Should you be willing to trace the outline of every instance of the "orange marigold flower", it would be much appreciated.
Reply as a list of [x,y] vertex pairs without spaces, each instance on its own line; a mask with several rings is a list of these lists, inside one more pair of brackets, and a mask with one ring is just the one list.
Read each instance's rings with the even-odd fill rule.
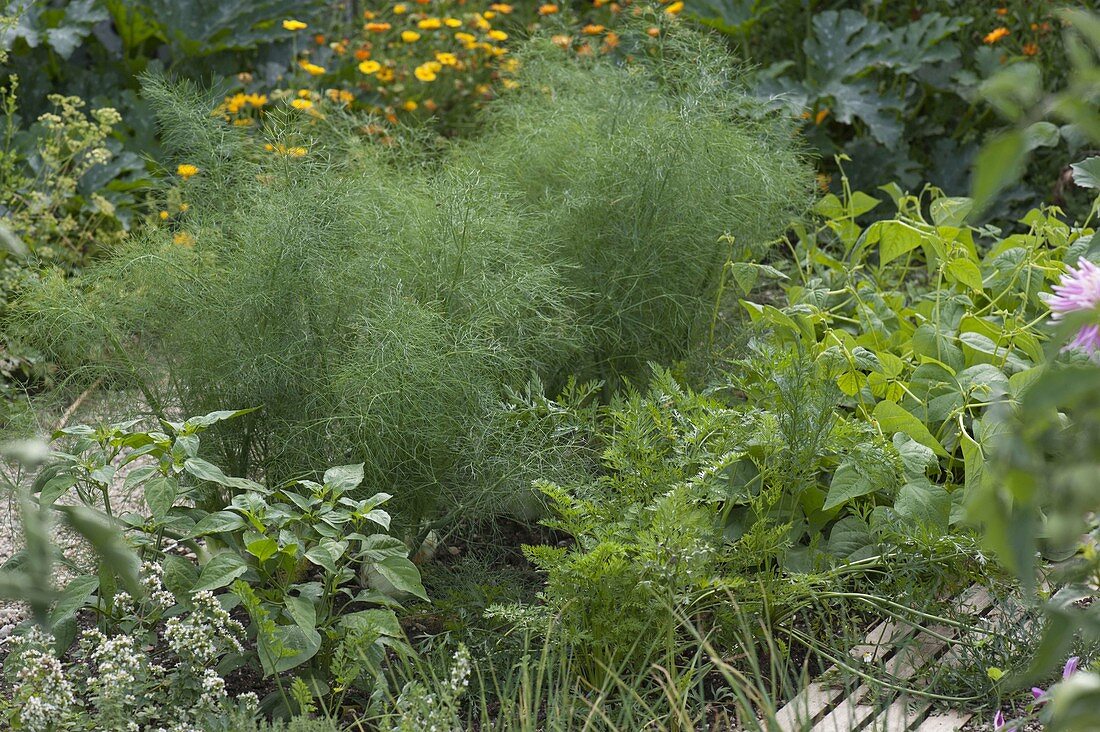
[[390,30],[392,28],[392,24],[385,22],[371,22],[364,25],[364,30],[371,32],[382,32]]
[[620,43],[620,39],[617,33],[611,31],[606,34],[604,41],[605,50],[610,50],[616,48]]
[[503,3],[494,3],[490,5],[491,9],[497,12],[504,14],[510,14],[513,10],[513,6],[509,4]]
[[1027,56],[1036,56],[1039,52],[1039,47],[1035,42],[1030,42],[1025,44],[1022,48],[1022,53]]
[[553,35],[550,40],[556,45],[564,49],[570,48],[572,44],[572,37],[568,35]]
[[356,60],[363,61],[369,59],[371,54],[370,50],[364,48],[360,48],[355,51],[354,55]]
[[657,37],[660,33],[660,29],[657,27],[649,27],[646,32],[650,37]]
[[1005,7],[1000,7],[995,10],[996,15],[1004,17],[1008,14],[1008,9]]
[[325,36],[321,34],[315,34],[314,39],[315,43],[319,45],[324,45],[325,41]]
[[830,113],[830,108],[823,108],[818,111],[814,117],[814,121],[815,125],[819,125],[827,118]]
[[606,30],[605,26],[597,24],[588,24],[583,27],[581,32],[587,35],[598,35],[602,33]]
[[983,39],[984,44],[994,44],[1010,34],[1010,31],[1004,27],[1000,27],[988,33]]
[[555,4],[548,3],[541,5],[538,9],[538,14],[543,16],[555,14],[559,12],[559,6]]
[[438,109],[438,105],[431,99],[427,99],[423,101],[423,105],[429,112],[434,112]]

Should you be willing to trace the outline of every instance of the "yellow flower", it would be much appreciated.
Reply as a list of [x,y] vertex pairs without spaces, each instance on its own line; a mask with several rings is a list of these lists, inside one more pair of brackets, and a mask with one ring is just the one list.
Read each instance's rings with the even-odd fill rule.
[[684,6],[684,2],[677,1],[669,5],[665,8],[665,12],[674,15],[679,13],[683,10]]
[[390,30],[393,26],[387,22],[371,22],[364,25],[364,29],[370,32],[382,32]]
[[480,15],[486,20],[490,20],[496,16],[496,13],[492,11],[485,11]]
[[826,107],[819,110],[814,117],[814,121],[815,125],[820,125],[827,118],[830,113],[830,109]]
[[348,104],[354,101],[354,95],[350,92],[346,90],[332,88],[325,91],[327,98],[336,103]]
[[541,5],[538,9],[538,14],[543,16],[555,14],[559,12],[559,6],[555,4],[548,3]]
[[506,32],[498,30],[492,30],[488,32],[488,36],[493,39],[499,41],[503,41],[507,39],[508,35]]
[[324,74],[326,70],[324,67],[320,66],[304,60],[303,59],[300,63],[301,68],[311,75],[316,76]]
[[304,157],[307,153],[307,148],[299,146],[294,147],[286,148],[284,153],[288,156],[293,157]]
[[158,215],[161,220],[167,220],[169,217],[169,213],[165,210],[161,210]]
[[597,24],[588,24],[582,28],[582,33],[589,35],[598,35],[602,33],[606,30],[605,26]]
[[255,122],[254,118],[248,117],[238,118],[233,121],[233,125],[239,127],[252,126]]
[[1010,34],[1010,31],[1004,27],[999,27],[988,34],[983,38],[984,44],[993,44],[997,42]]
[[479,15],[475,15],[473,18],[475,24],[478,29],[484,31],[491,29],[491,25],[486,19]]
[[470,33],[462,32],[458,32],[454,34],[455,39],[461,42],[468,49],[476,45],[476,37]]
[[290,31],[296,31],[304,29],[308,27],[306,23],[293,19],[284,19],[282,23],[283,28]]
[[505,89],[514,89],[518,87],[519,83],[512,79],[505,78],[501,82]]
[[183,202],[179,203],[179,208],[180,212],[184,212],[188,211],[190,207],[189,203]]
[[572,44],[572,40],[571,36],[558,34],[551,37],[552,42],[563,49],[568,49]]
[[311,98],[312,94],[311,90],[302,88],[304,89],[298,89],[297,96],[301,98]]
[[451,28],[456,28],[461,27],[462,21],[456,18],[448,17],[443,20],[443,23],[447,26]]
[[455,54],[447,52],[436,52],[435,56],[437,61],[441,64],[447,66],[455,66],[457,63],[457,58]]
[[417,25],[420,29],[427,30],[432,30],[439,29],[442,25],[442,21],[438,18],[430,17],[420,20]]
[[186,231],[176,233],[173,237],[173,242],[174,244],[190,248],[194,245],[195,241],[193,237]]
[[386,82],[393,81],[394,77],[394,72],[392,69],[384,67],[377,73],[376,77],[379,82]]
[[408,43],[412,43],[420,39],[420,34],[414,31],[406,30],[401,33],[401,37],[404,42]]
[[419,65],[414,71],[415,77],[424,82],[429,82],[434,81],[437,77],[436,72],[426,64]]
[[491,9],[497,12],[504,14],[510,14],[513,10],[513,6],[509,4],[503,3],[494,3],[490,5]]
[[398,15],[403,14],[407,12],[407,6],[403,3],[398,3],[393,7],[392,12]]
[[369,74],[374,74],[381,70],[382,66],[378,61],[372,60],[367,60],[358,64],[358,69],[361,73],[371,75]]
[[177,174],[186,180],[195,175],[199,172],[199,168],[191,164],[180,164],[177,168]]
[[296,109],[305,110],[312,109],[314,105],[312,101],[305,99],[298,98],[291,101],[291,106]]
[[404,102],[403,107],[405,110],[411,112],[416,110],[418,106],[417,102],[411,99]]

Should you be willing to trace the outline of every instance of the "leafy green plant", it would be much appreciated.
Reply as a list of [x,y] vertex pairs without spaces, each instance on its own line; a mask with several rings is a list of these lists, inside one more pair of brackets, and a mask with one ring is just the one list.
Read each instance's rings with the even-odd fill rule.
[[[822,186],[837,192],[841,182],[831,158],[843,152],[854,159],[845,169],[859,188],[867,189],[893,181],[911,190],[929,182],[957,196],[969,188],[970,169],[986,136],[1004,126],[982,103],[984,90],[998,77],[1039,75],[1056,84],[1067,76],[1069,46],[1061,42],[1057,9],[1049,4],[1008,0],[999,4],[952,0],[881,4],[857,8],[842,2],[799,3],[792,0],[688,0],[684,14],[725,33],[745,57],[762,63],[756,91],[774,105],[786,106],[803,119],[807,139],[822,155]],[[1017,172],[1028,180],[1026,186],[1006,186],[995,208],[984,209],[985,217],[1013,217],[1044,202],[1076,211],[1083,202],[1063,181],[1069,155],[1077,154],[1086,142],[1074,126],[1032,125],[1021,142],[1033,162]],[[1030,82],[1004,84],[1010,96],[1013,86],[1026,87]]]
[[964,225],[973,201],[943,196],[933,189],[929,198],[904,195],[897,187],[886,188],[898,209],[898,216],[862,227],[856,219],[879,205],[878,199],[846,188],[845,199],[827,195],[815,209],[827,219],[817,231],[801,230],[794,251],[797,281],[784,285],[788,302],[780,306],[744,301],[750,317],[792,345],[808,349],[845,396],[844,407],[895,443],[905,462],[908,481],[902,490],[904,509],[943,529],[962,520],[964,493],[955,487],[972,487],[981,477],[987,448],[997,433],[982,417],[990,407],[1014,402],[1039,371],[1046,337],[1040,327],[1049,314],[1040,296],[1069,263],[1091,251],[1092,228],[1067,226],[1053,210],[1031,211],[1024,220],[1028,232],[997,238],[995,229],[975,230]]
[[[894,448],[857,423],[834,416],[835,402],[810,363],[769,363],[769,376],[752,375],[741,382],[745,402],[693,393],[659,370],[646,392],[630,391],[601,411],[601,417],[590,439],[601,448],[601,473],[592,481],[572,485],[540,484],[556,515],[545,524],[572,537],[572,546],[526,546],[524,552],[547,577],[542,606],[500,608],[494,613],[529,628],[547,616],[557,619],[556,636],[593,665],[588,672],[598,676],[601,665],[632,656],[639,638],[661,637],[675,631],[677,614],[703,619],[732,597],[746,609],[791,608],[805,600],[816,573],[873,558],[885,551],[891,508],[910,518],[900,480],[904,460]],[[786,589],[774,583],[785,573],[807,576]],[[780,382],[779,392],[757,393],[768,382]]]
[[[295,668],[312,679],[314,692],[335,704],[354,688],[370,689],[380,676],[385,647],[406,648],[394,610],[401,596],[427,597],[404,543],[377,530],[390,528],[390,516],[378,507],[390,497],[383,493],[363,500],[350,497],[363,479],[363,465],[329,468],[321,483],[304,480],[270,489],[254,481],[230,476],[198,456],[200,432],[212,426],[247,414],[250,410],[217,412],[180,422],[164,422],[163,431],[142,429],[136,420],[96,428],[82,425],[66,428],[59,434],[73,441],[68,451],[55,451],[35,482],[38,507],[71,511],[74,507],[60,507],[58,501],[72,492],[85,504],[78,509],[98,517],[104,526],[125,528],[129,544],[155,564],[162,587],[151,591],[158,613],[140,613],[141,622],[152,623],[192,606],[196,595],[218,592],[228,608],[241,603],[253,622],[248,634],[256,642],[255,655],[239,647],[228,669],[254,663],[270,677]],[[63,651],[75,636],[75,615],[86,606],[94,609],[104,630],[132,632],[131,598],[148,595],[138,588],[137,595],[118,593],[114,567],[105,555],[98,571],[72,578],[49,613],[49,625]],[[148,511],[118,515],[110,501],[120,482],[126,490],[142,493]],[[24,554],[5,569],[18,569],[30,554]],[[197,556],[197,561],[180,556],[183,550]],[[115,476],[119,470],[128,470],[124,481]]]
[[174,597],[160,585],[159,567],[145,565],[142,585],[150,591],[146,603],[119,594],[119,624],[128,630],[107,635],[94,628],[85,631],[75,652],[64,656],[55,650],[55,640],[36,627],[16,638],[12,650],[5,659],[5,672],[11,684],[11,697],[0,700],[0,716],[15,730],[45,730],[122,729],[136,725],[203,725],[231,714],[251,717],[257,712],[258,698],[249,691],[232,700],[226,693],[225,681],[215,668],[228,653],[239,649],[243,630],[209,592],[195,594],[188,610],[167,620],[160,640],[155,628],[164,610],[174,604]]
[[[335,105],[311,110],[289,105],[270,117],[268,152],[253,136],[210,115],[208,99],[151,79],[146,94],[162,109],[166,144],[179,154],[189,208],[68,283],[48,278],[21,301],[22,337],[83,375],[106,373],[141,384],[152,407],[176,403],[193,415],[230,403],[263,405],[264,409],[218,429],[221,462],[237,475],[264,475],[275,484],[338,462],[363,461],[367,471],[363,492],[392,492],[404,530],[418,537],[466,512],[512,506],[538,475],[567,476],[562,446],[542,420],[521,420],[501,402],[536,374],[554,392],[576,371],[596,371],[614,378],[640,372],[647,358],[667,360],[689,352],[703,334],[730,248],[727,229],[746,250],[761,250],[804,199],[806,175],[781,130],[739,114],[745,95],[725,69],[726,55],[691,34],[650,39],[644,63],[619,69],[604,61],[579,61],[548,42],[533,48],[521,90],[499,102],[490,132],[475,143],[456,145],[439,169],[419,167],[417,150],[387,150],[355,140]],[[572,182],[552,171],[566,164],[577,173]],[[304,155],[280,154],[279,149],[303,148]]]

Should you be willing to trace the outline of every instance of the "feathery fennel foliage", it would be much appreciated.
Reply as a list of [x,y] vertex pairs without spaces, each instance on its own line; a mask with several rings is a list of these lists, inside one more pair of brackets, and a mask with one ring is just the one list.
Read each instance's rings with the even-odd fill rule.
[[[139,383],[154,409],[177,406],[190,415],[225,407],[263,407],[219,431],[222,462],[232,471],[282,480],[337,462],[366,462],[365,491],[390,491],[409,522],[501,506],[527,491],[533,478],[568,478],[567,449],[547,421],[505,407],[504,398],[536,376],[556,388],[572,373],[629,377],[649,360],[667,361],[685,353],[707,321],[728,251],[724,233],[759,251],[807,201],[806,175],[784,134],[738,115],[745,98],[724,69],[729,60],[707,40],[690,35],[653,46],[634,67],[571,61],[548,44],[534,44],[525,56],[521,91],[498,101],[479,140],[455,143],[438,161],[421,161],[406,144],[394,152],[361,142],[335,109],[313,116],[289,109],[271,114],[261,140],[209,115],[209,101],[192,87],[149,77],[144,93],[158,111],[166,148],[200,172],[182,185],[189,210],[169,226],[150,229],[71,282],[48,278],[17,304],[21,335],[77,373],[112,373]],[[304,146],[305,156],[279,155],[280,146]]]

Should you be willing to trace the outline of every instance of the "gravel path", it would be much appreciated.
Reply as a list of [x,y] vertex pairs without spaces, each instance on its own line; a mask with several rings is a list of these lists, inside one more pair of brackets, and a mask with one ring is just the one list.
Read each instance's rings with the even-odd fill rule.
[[[91,424],[120,420],[143,411],[141,400],[131,393],[100,392],[85,396],[74,410],[40,416],[40,432],[48,435],[64,420],[68,425]],[[6,488],[0,487],[0,565],[23,547],[22,529],[17,502]],[[136,462],[118,469],[110,493],[113,510],[118,514],[129,511],[142,512],[146,509],[140,495],[132,495],[122,488],[126,474],[141,463]],[[93,556],[83,539],[65,527],[55,527],[52,532],[57,543],[66,557],[78,563]],[[0,600],[0,643],[13,632],[17,624],[27,617],[27,607],[20,603]],[[1,487],[9,480],[25,485],[33,481],[34,474],[5,471],[4,479],[0,478]],[[60,586],[72,573],[64,567],[56,567],[53,581]],[[75,503],[80,501],[74,494],[60,499],[59,503]],[[83,569],[92,570],[90,564]]]

